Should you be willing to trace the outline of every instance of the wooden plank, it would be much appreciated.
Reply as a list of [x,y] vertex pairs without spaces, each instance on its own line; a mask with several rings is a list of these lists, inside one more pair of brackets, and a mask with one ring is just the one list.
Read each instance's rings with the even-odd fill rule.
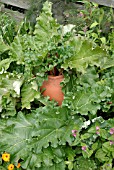
[[30,0],[0,0],[0,2],[6,4],[11,5],[17,7],[19,7],[23,9],[28,9],[30,6]]
[[4,6],[3,4],[0,8],[0,12],[3,13],[4,13],[12,17],[13,17],[13,19],[17,22],[19,22],[23,20],[25,16],[24,14],[17,11],[13,11],[4,7]]
[[[1,3],[2,1],[2,3],[14,6],[19,7],[23,9],[28,9],[30,6],[30,0],[0,0]],[[99,4],[102,5],[112,7],[114,8],[114,0],[89,0],[90,2],[94,2]]]
[[98,4],[110,7],[114,8],[114,0],[91,0],[89,1],[94,2]]

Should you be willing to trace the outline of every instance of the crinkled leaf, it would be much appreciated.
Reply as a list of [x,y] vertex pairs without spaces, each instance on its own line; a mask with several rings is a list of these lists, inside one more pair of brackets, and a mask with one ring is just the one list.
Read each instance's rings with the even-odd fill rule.
[[101,70],[106,69],[112,67],[114,67],[114,55],[113,55],[109,58],[107,58],[106,62],[103,64],[102,62],[101,66]]
[[[20,158],[24,159],[24,158],[28,157],[30,149],[27,144],[29,143],[28,139],[31,139],[31,134],[33,130],[35,125],[34,126],[35,119],[29,115],[26,118],[21,112],[17,115],[19,116],[15,119],[13,119],[13,118],[7,121],[7,125],[5,129],[2,132],[1,137],[3,137],[3,140],[0,142],[2,147],[1,146],[0,151],[6,151],[10,153],[13,157],[16,153],[15,159],[14,157],[15,162],[19,160]],[[4,149],[1,148],[3,147]],[[10,142],[7,142],[8,141]]]
[[96,103],[93,102],[94,93],[91,93],[91,91],[86,92],[84,91],[77,91],[76,93],[72,94],[71,93],[67,94],[67,97],[66,95],[64,102],[63,100],[63,105],[66,105],[66,107],[69,103],[69,107],[75,110],[77,114],[78,113],[79,113],[83,115],[87,115],[88,113],[89,112],[93,114],[95,114],[98,109],[100,109],[100,105]]
[[98,80],[98,78],[99,76],[94,67],[91,67],[87,69],[85,74],[79,75],[77,80],[76,78],[77,83],[79,83],[79,84],[84,86],[85,87],[93,86]]
[[9,96],[11,95],[5,95],[7,96],[3,96],[2,98],[2,102],[1,104],[0,102],[1,106],[2,111],[1,109],[2,113],[1,111],[1,117],[4,118],[8,116],[14,116],[16,113],[16,99],[11,97]]
[[23,49],[25,45],[24,46],[23,37],[21,35],[17,35],[14,39],[14,40],[11,45],[9,55],[10,53],[10,57],[18,63],[16,64],[24,64],[24,53]]
[[62,26],[62,34],[64,35],[72,31],[75,27],[76,26],[72,24],[69,24]]
[[105,62],[107,54],[105,50],[104,50],[98,46],[96,46],[90,41],[81,37],[74,37],[73,40],[69,41],[68,44],[70,46],[73,48],[73,53],[71,57],[67,60],[66,59],[65,63],[61,66],[66,69],[66,68],[70,67],[71,68],[76,68],[77,70],[78,71],[83,73],[86,72],[87,67],[90,65],[91,66],[95,66],[93,65],[100,67],[101,64]]
[[62,163],[54,164],[53,166],[47,167],[42,167],[38,169],[40,170],[65,170],[65,166],[64,162],[60,162]]
[[55,36],[58,36],[58,31],[59,25],[56,21],[52,16],[52,11],[51,13],[52,6],[51,2],[46,1],[44,4],[42,11],[42,13],[40,15],[36,20],[37,21],[35,27],[34,35],[35,33],[36,37],[35,35],[37,41],[40,47],[41,46],[44,44],[45,44],[51,39]]
[[[69,91],[65,93],[64,100],[62,104],[64,107],[64,105],[70,108],[71,109],[75,110],[75,113],[79,113],[83,115],[91,114],[95,114],[101,107],[101,101],[104,101],[108,98],[106,97],[111,97],[112,92],[113,94],[113,89],[108,86],[107,81],[108,80],[102,80],[98,81],[96,75],[95,77],[93,72],[93,83],[91,86],[91,82],[89,82],[92,78],[92,73],[90,79],[86,80],[87,76],[86,74],[82,75],[79,79],[75,80],[83,87],[79,87],[78,85],[74,84],[70,85],[71,86],[69,90],[73,89],[72,90],[70,93]],[[69,84],[67,85],[69,86]]]
[[8,69],[10,65],[10,63],[13,61],[9,58],[5,59],[0,61],[0,71],[2,71],[2,72]]
[[89,170],[93,170],[97,169],[96,163],[92,160],[90,159],[86,159],[82,157],[78,157],[76,160],[76,162],[74,164],[74,170],[83,170],[83,169],[88,170],[91,169]]
[[57,148],[53,148],[49,147],[45,149],[43,149],[43,151],[37,154],[30,152],[29,156],[23,161],[21,162],[21,166],[25,169],[30,170],[35,167],[39,168],[42,167],[42,168],[44,167],[48,168],[52,166],[53,166],[53,161],[55,165],[56,163],[59,164],[62,160],[63,162],[63,157],[64,155],[62,150],[61,147]]
[[16,75],[11,73],[5,73],[1,75],[0,76],[1,79],[0,84],[0,88],[5,90],[4,91],[6,94],[7,92],[12,90],[15,91],[16,94],[19,95],[20,95],[20,88],[23,82],[23,78],[21,74]]
[[9,50],[9,46],[4,43],[2,36],[0,36],[0,53],[2,53],[8,50]]
[[1,88],[0,93],[0,111],[1,113],[2,109],[4,109],[2,113],[3,117],[6,115],[9,116],[7,115],[12,115],[12,116],[16,114],[16,108],[15,110],[16,100],[19,96],[20,98],[20,89],[23,82],[23,79],[21,74],[15,75],[16,74],[7,73],[3,73],[5,74],[1,74],[0,77],[1,81],[0,79],[0,90]]
[[[69,121],[67,117],[68,112],[69,111],[64,108],[60,108],[62,109],[57,110],[57,108],[50,109],[46,110],[47,107],[43,107],[45,108],[39,109],[37,110],[38,118],[40,121],[40,126],[36,133],[34,134],[33,132],[33,136],[36,135],[38,136],[39,140],[37,140],[33,141],[33,144],[36,149],[36,152],[40,152],[39,151],[42,147],[43,146],[48,147],[49,143],[50,142],[53,147],[57,147],[58,143],[60,143],[62,145],[66,143],[66,142],[71,143],[72,141],[72,137],[71,132],[75,125],[77,121],[74,121],[74,119],[69,119]],[[82,123],[82,120],[80,120],[80,123]],[[64,135],[65,134],[67,135]]]
[[22,98],[21,99],[22,104],[22,108],[25,108],[30,109],[31,107],[30,103],[33,101],[35,100],[33,99],[39,99],[40,95],[40,91],[39,93],[37,85],[35,81],[32,82],[27,84],[27,83],[24,84],[21,91]]
[[[26,115],[22,114],[24,113],[19,112],[17,117],[15,118],[11,118],[8,120],[6,120],[7,126],[4,128],[0,128],[1,129],[0,138],[1,138],[0,143],[1,148],[0,149],[1,152],[6,151],[13,155],[12,160],[13,161],[17,163],[16,161],[20,159],[20,158],[26,162],[24,163],[23,161],[23,167],[27,167],[28,170],[33,164],[34,163],[29,160],[32,159],[30,155],[33,153],[39,155],[39,157],[38,157],[34,155],[35,166],[39,166],[40,168],[40,164],[42,161],[45,166],[49,166],[53,165],[51,160],[54,159],[55,162],[58,163],[62,161],[62,157],[63,152],[59,146],[58,150],[57,148],[60,144],[63,145],[67,142],[70,144],[72,141],[73,136],[71,131],[72,131],[77,123],[76,118],[69,120],[70,118],[68,115],[68,111],[64,108],[59,108],[57,107],[53,109],[46,107],[43,108],[39,108],[35,113],[33,113]],[[82,120],[80,118],[80,122],[78,119],[78,124],[82,124]],[[51,144],[52,148],[48,149],[49,144]],[[46,155],[48,155],[49,159],[46,159]],[[66,135],[63,134],[67,131]],[[56,158],[52,155],[56,155]],[[2,126],[1,122],[0,126]],[[42,154],[42,150],[43,148],[43,152]]]

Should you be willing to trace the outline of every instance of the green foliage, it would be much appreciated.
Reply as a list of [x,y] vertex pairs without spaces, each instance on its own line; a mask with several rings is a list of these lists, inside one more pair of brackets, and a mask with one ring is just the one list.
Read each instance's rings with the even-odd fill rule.
[[99,67],[104,63],[106,59],[105,59],[107,54],[106,53],[104,50],[99,47],[94,47],[94,44],[87,39],[87,40],[84,38],[78,37],[76,37],[70,41],[68,45],[72,47],[72,48],[74,47],[73,53],[71,57],[69,58],[70,59],[65,61],[65,64],[63,64],[63,68],[69,67],[74,68],[78,69],[76,70],[83,73],[86,72],[86,67],[87,69],[88,65],[92,66],[96,66]]
[[109,33],[110,35],[110,32],[113,32],[114,18],[114,10],[112,8],[103,6],[104,7],[100,7],[97,3],[92,2],[91,4],[89,1],[82,1],[84,4],[84,8],[80,11],[79,9],[78,16],[76,19],[76,22],[80,23],[76,26],[76,29],[77,33],[87,36],[91,37],[94,41],[100,44],[105,45],[107,44],[108,36]]
[[[113,157],[114,147],[109,144],[111,143],[106,142],[110,136],[108,131],[103,128],[110,129],[110,120],[107,122],[103,120],[97,120],[93,123],[91,128],[91,122],[85,134],[83,134],[82,129],[86,123],[82,121],[81,117],[75,116],[75,114],[72,118],[70,111],[66,108],[62,107],[44,106],[46,107],[40,107],[34,111],[30,114],[25,115],[21,112],[19,112],[16,118],[9,119],[4,121],[0,123],[1,131],[0,138],[1,136],[1,142],[0,140],[1,146],[0,151],[2,152],[4,150],[11,154],[11,160],[16,166],[18,160],[21,159],[21,165],[23,169],[30,169],[35,167],[39,168],[40,167],[53,167],[60,168],[59,164],[63,166],[63,169],[65,169],[65,164],[68,164],[70,170],[71,165],[74,160],[76,166],[73,166],[78,169],[81,165],[83,169],[83,167],[80,161],[86,161],[82,159],[91,157],[94,150],[96,152],[95,157],[97,159],[101,162],[109,162]],[[77,156],[78,154],[77,149],[84,145],[88,147],[87,151],[82,151],[84,158],[78,157]],[[91,160],[91,168],[96,169],[96,163],[92,160],[87,159],[90,161],[86,164],[86,168],[90,167],[89,163]],[[95,134],[96,130],[96,125],[100,123],[100,135]],[[75,140],[72,134],[72,129],[77,129],[78,133]],[[104,143],[101,149],[100,142],[101,141],[105,139]],[[78,148],[72,151],[72,145]],[[68,157],[68,161],[64,162],[65,157]],[[76,140],[80,138],[79,142],[76,145]],[[74,159],[75,155],[77,157],[75,161]],[[102,130],[104,131],[102,135]],[[106,134],[104,137],[104,132]],[[85,135],[89,137],[84,137]]]
[[95,160],[87,159],[82,158],[84,157],[80,157],[78,158],[77,159],[77,160],[74,165],[74,170],[83,170],[83,169],[85,166],[85,170],[89,170],[88,169],[90,170],[97,169],[96,165],[94,161]]
[[[113,116],[114,108],[114,63],[113,32],[108,33],[105,44],[105,37],[100,37],[96,39],[92,38],[92,34],[86,34],[86,36],[78,35],[75,29],[75,26],[70,24],[64,26],[57,23],[57,22],[52,16],[51,10],[52,6],[51,2],[45,1],[41,14],[37,17],[36,24],[33,31],[30,25],[22,22],[18,27],[15,35],[7,42],[7,39],[4,39],[4,34],[0,36],[0,147],[0,152],[2,155],[5,151],[10,154],[10,161],[6,162],[0,159],[0,168],[3,169],[7,167],[12,162],[16,167],[19,161],[22,164],[20,169],[31,170],[43,170],[47,169],[52,170],[82,170],[85,168],[86,170],[103,169],[110,170],[113,168],[114,150],[114,120]],[[61,83],[64,96],[64,100],[61,106],[57,106],[56,101],[49,101],[47,96],[44,98],[41,93],[40,88],[44,80],[46,80],[49,74],[56,76],[62,74],[64,75],[64,79]],[[96,34],[96,30],[93,29],[98,26],[100,21],[95,20],[95,22],[90,24],[90,29]],[[9,28],[12,27],[9,23]]]
[[[23,82],[23,78],[21,74],[16,74],[6,73],[2,73],[4,74],[0,74],[0,90],[1,88],[0,93],[0,112],[2,112],[1,116],[5,117],[6,116],[12,115],[12,116],[16,114],[16,110],[15,105],[16,107],[16,101],[18,97],[19,99],[20,95],[20,88]],[[3,59],[2,61],[4,61]]]
[[42,12],[38,18],[37,17],[36,22],[34,34],[36,34],[37,40],[40,46],[41,45],[43,44],[41,43],[44,43],[48,41],[54,36],[58,35],[58,31],[59,25],[52,16],[52,11],[51,13],[52,5],[52,4],[47,2],[47,0],[45,4],[45,5],[42,10]]
[[[35,167],[40,167],[42,162],[45,166],[49,167],[53,165],[52,159],[57,164],[63,161],[64,153],[64,146],[67,141],[70,145],[72,142],[72,138],[71,131],[78,123],[78,128],[81,128],[82,122],[82,120],[75,120],[75,118],[71,119],[69,116],[68,110],[65,108],[60,108],[56,107],[52,108],[48,107],[38,108],[34,113],[25,116],[22,112],[19,112],[17,117],[12,119],[6,120],[6,128],[3,129],[3,133],[1,135],[2,140],[1,141],[1,150],[2,152],[3,148],[12,155],[16,155],[16,157],[12,156],[12,162],[16,162],[14,163],[17,164],[17,162],[20,158],[23,160],[21,164],[24,169],[29,169]],[[31,157],[33,160],[30,161]],[[9,141],[8,143],[6,142]]]
[[2,35],[4,41],[9,44],[13,41],[14,36],[16,35],[16,31],[15,30],[16,24],[14,20],[9,16],[5,14],[0,14],[0,37]]

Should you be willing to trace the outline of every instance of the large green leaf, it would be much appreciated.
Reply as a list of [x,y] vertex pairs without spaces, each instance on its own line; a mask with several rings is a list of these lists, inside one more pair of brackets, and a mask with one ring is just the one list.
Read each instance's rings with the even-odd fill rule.
[[52,6],[51,2],[46,1],[44,4],[42,11],[42,12],[38,18],[35,20],[37,21],[35,27],[35,29],[34,34],[37,36],[35,36],[37,41],[39,45],[40,46],[41,46],[45,44],[51,39],[55,36],[58,36],[58,28],[60,27],[59,25],[56,21],[52,16],[52,11],[51,13]]
[[[16,75],[11,73],[5,72],[7,73],[4,73],[0,74],[0,90],[1,88],[0,93],[0,113],[2,110],[2,113],[3,117],[7,115],[8,117],[8,115],[12,115],[12,116],[16,114],[16,108],[15,110],[16,103],[16,99],[20,97],[20,89],[23,82],[23,78],[21,74]],[[8,67],[7,65],[6,68]]]
[[22,104],[22,108],[25,108],[30,109],[31,107],[30,103],[33,101],[35,100],[33,99],[39,99],[40,97],[40,91],[39,93],[37,85],[35,81],[32,82],[28,83],[26,83],[24,84],[21,90],[21,94],[22,96],[21,100]]
[[91,91],[86,92],[84,91],[78,91],[74,93],[67,93],[67,94],[64,101],[63,100],[63,105],[67,105],[65,106],[70,105],[68,106],[77,112],[74,113],[79,113],[83,115],[87,115],[89,112],[93,114],[95,114],[97,111],[98,110],[100,109],[100,105],[96,103],[95,104],[93,100],[94,96],[94,93],[91,93]]
[[96,66],[100,67],[101,64],[105,62],[107,54],[105,50],[104,50],[98,46],[94,44],[93,43],[93,42],[85,38],[73,36],[75,37],[73,38],[68,42],[67,43],[68,45],[72,47],[72,56],[68,59],[66,59],[65,63],[61,66],[66,69],[68,67],[72,68],[76,68],[76,70],[83,73],[87,71],[86,70],[89,65],[92,66]]
[[[24,158],[28,157],[30,149],[29,149],[28,145],[27,145],[29,141],[27,140],[31,138],[31,134],[33,130],[35,125],[34,126],[35,119],[31,117],[28,115],[25,119],[25,116],[21,113],[19,113],[17,118],[15,119],[8,120],[6,128],[3,131],[1,135],[3,138],[3,140],[1,142],[1,146],[0,151],[2,151],[2,147],[4,148],[3,150],[9,152],[13,157],[16,164],[19,159],[20,158],[24,159]],[[8,145],[5,144],[7,143]],[[10,142],[7,142],[8,141]]]
[[10,94],[6,94],[8,95],[2,96],[2,100],[0,101],[0,105],[2,106],[0,106],[2,110],[1,109],[2,113],[1,111],[1,117],[4,118],[10,116],[14,116],[16,113],[16,98],[14,98],[10,97]]
[[112,67],[114,67],[114,53],[112,56],[108,57],[106,62],[103,64],[102,62],[101,66],[101,70],[106,69]]
[[11,59],[12,59],[18,63],[16,64],[24,64],[24,52],[25,44],[23,43],[25,43],[22,36],[21,35],[17,35],[14,39],[14,40],[11,45],[10,48],[10,52],[9,52]]
[[2,53],[8,50],[9,50],[9,46],[4,43],[2,36],[0,36],[0,53]]
[[[64,145],[67,141],[70,145],[72,142],[72,129],[75,129],[75,125],[77,128],[77,123],[81,128],[82,121],[80,118],[79,120],[74,117],[74,119],[73,119],[68,116],[69,114],[67,109],[60,108],[56,107],[52,109],[53,108],[43,107],[45,108],[40,108],[34,113],[29,114],[25,116],[23,113],[19,112],[17,117],[15,118],[11,118],[7,120],[6,121],[7,126],[5,128],[1,128],[2,125],[3,127],[3,123],[0,123],[0,139],[1,137],[0,144],[0,152],[4,151],[9,152],[12,156],[12,161],[16,163],[20,158],[23,160],[22,167],[26,169],[31,169],[29,168],[33,166],[40,167],[40,164],[43,162],[44,165],[48,167],[53,165],[53,160],[55,163],[59,163],[62,161],[63,157],[63,152],[60,146]],[[51,143],[52,148],[48,147]],[[33,159],[33,161],[29,160]],[[45,156],[48,155],[48,157]],[[55,155],[57,156],[52,156]],[[34,161],[34,166],[33,164]]]
[[53,147],[57,147],[58,143],[62,145],[64,145],[67,141],[70,145],[72,142],[71,133],[72,129],[74,129],[78,121],[79,126],[81,123],[82,125],[82,121],[81,119],[79,123],[78,120],[74,121],[76,119],[68,119],[68,110],[64,108],[59,109],[55,108],[51,109],[50,107],[50,109],[47,107],[42,108],[38,109],[38,113],[37,113],[39,121],[40,119],[40,124],[39,128],[35,134],[33,132],[33,136],[36,135],[38,136],[38,140],[34,139],[36,140],[33,142],[34,147],[36,148],[36,152],[40,152],[39,151],[43,146],[47,147],[49,145],[49,141]]
[[[75,110],[74,114],[77,113],[79,113],[83,115],[92,114],[96,114],[97,111],[101,109],[103,101],[104,103],[104,107],[106,107],[106,102],[108,97],[110,101],[112,99],[110,99],[113,93],[113,80],[110,80],[109,77],[105,77],[99,81],[99,77],[94,68],[89,68],[85,74],[79,74],[77,78],[72,77],[70,81],[68,83],[65,90],[66,90],[64,94],[65,94],[63,103],[61,104],[64,106],[66,106],[70,108],[71,109]],[[111,76],[110,77],[111,79]]]
[[77,84],[83,85],[83,86],[87,88],[92,86],[99,80],[99,76],[96,70],[95,71],[95,67],[89,67],[86,71],[86,73],[85,74],[81,74],[81,76],[79,73],[78,78],[79,79],[76,79]]
[[40,170],[65,170],[65,163],[63,162],[60,163],[52,165],[54,166],[46,167],[42,167],[38,169]]
[[61,164],[61,163],[63,160],[64,154],[63,149],[60,148],[62,147],[57,148],[53,148],[49,147],[44,149],[43,148],[42,152],[41,152],[37,154],[33,152],[30,152],[29,156],[28,157],[27,156],[25,160],[21,162],[21,166],[25,169],[30,170],[35,168],[36,167],[40,169],[41,166],[42,170],[45,166],[47,169],[55,166],[55,168],[57,163],[57,165]]
[[92,160],[90,159],[86,159],[82,157],[78,157],[76,160],[76,162],[74,164],[74,170],[84,170],[82,169],[89,170],[93,170],[97,169],[96,163]]
[[8,59],[1,60],[0,63],[0,71],[5,71],[9,68],[10,64],[12,61],[10,58],[6,58]]
[[[16,75],[14,74],[9,73],[5,73],[1,75],[0,76],[1,80],[0,83],[0,87],[5,90],[4,91],[6,94],[7,92],[12,90],[13,92],[17,94],[18,97],[20,94],[20,88],[23,82],[23,78],[21,74]],[[16,96],[13,94],[12,92],[12,96]]]

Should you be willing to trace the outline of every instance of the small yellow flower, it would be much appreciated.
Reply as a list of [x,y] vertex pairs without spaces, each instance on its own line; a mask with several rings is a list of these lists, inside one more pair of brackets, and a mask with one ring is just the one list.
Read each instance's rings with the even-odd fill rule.
[[5,152],[5,153],[2,154],[2,158],[5,162],[9,162],[10,158],[10,154],[9,154]]
[[13,164],[9,164],[8,169],[9,170],[14,170],[14,165]]
[[21,164],[19,163],[18,162],[17,168],[20,168]]

